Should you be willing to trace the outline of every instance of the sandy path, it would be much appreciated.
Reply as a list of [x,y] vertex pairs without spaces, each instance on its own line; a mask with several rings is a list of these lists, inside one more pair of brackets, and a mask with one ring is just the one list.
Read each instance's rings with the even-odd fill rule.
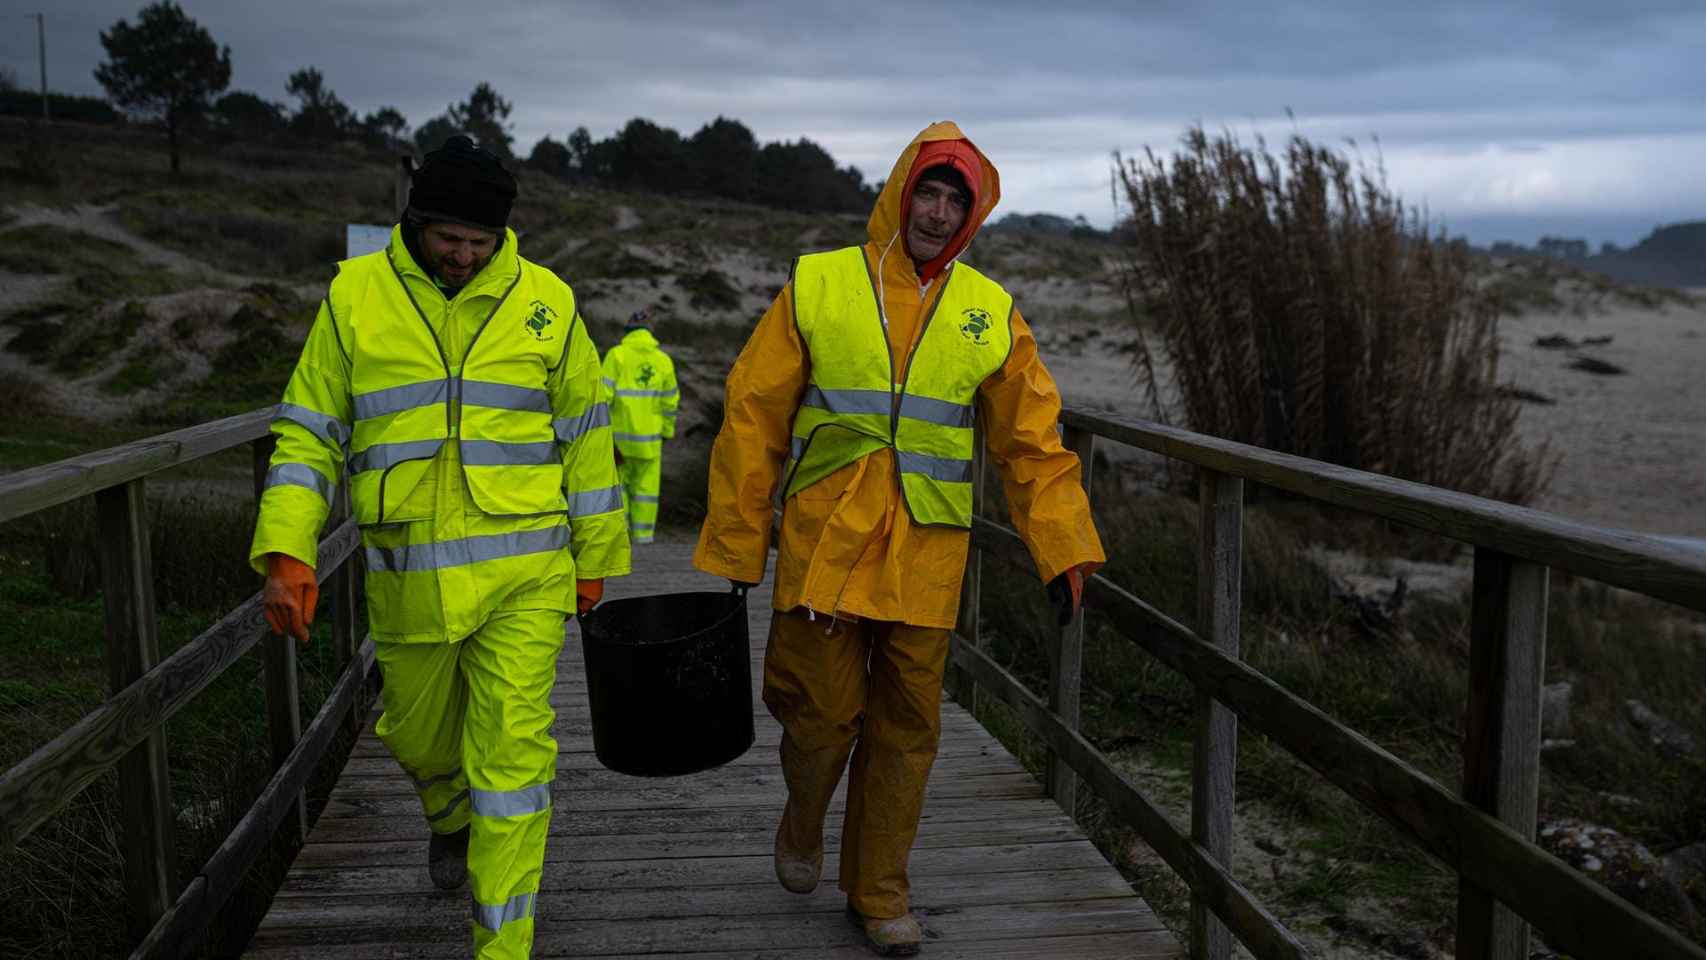
[[31,204],[24,204],[6,209],[17,219],[7,225],[6,230],[42,224],[80,231],[129,247],[144,261],[190,277],[217,284],[244,285],[253,282],[256,278],[224,272],[183,254],[137,236],[124,227],[115,217],[116,205],[78,205],[69,209],[47,207]]

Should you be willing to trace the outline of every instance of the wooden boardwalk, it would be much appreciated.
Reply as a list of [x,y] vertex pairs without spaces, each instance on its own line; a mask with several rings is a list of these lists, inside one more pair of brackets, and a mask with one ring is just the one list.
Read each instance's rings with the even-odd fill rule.
[[[640,779],[605,771],[594,758],[578,632],[571,627],[555,693],[559,768],[536,930],[535,957],[690,958],[713,960],[871,956],[842,914],[844,900],[835,883],[841,800],[830,809],[824,882],[813,896],[790,895],[775,883],[771,865],[772,834],[786,794],[775,753],[781,730],[756,701],[757,743],[745,756],[722,768],[686,778]],[[1175,939],[1019,763],[962,708],[948,701],[943,710],[944,734],[911,864],[914,909],[926,928],[925,958],[1005,959],[1182,957]],[[425,866],[426,833],[410,783],[371,732],[371,722],[246,955],[270,960],[468,956],[468,891],[442,892],[431,886]],[[634,576],[609,582],[608,598],[699,589],[726,589],[726,582],[692,571],[685,543],[636,547]],[[770,602],[768,583],[750,595],[754,701],[759,688]]]

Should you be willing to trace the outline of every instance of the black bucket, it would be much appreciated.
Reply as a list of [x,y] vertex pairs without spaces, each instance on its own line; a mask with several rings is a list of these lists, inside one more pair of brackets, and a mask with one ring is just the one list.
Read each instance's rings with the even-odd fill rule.
[[580,620],[596,756],[607,769],[636,776],[671,776],[699,772],[734,760],[752,746],[754,735],[747,610],[744,593],[690,592],[613,600],[600,606]]

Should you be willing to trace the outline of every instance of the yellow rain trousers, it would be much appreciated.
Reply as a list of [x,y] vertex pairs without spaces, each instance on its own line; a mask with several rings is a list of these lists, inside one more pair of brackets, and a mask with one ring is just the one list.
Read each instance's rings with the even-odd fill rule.
[[618,467],[628,515],[630,539],[632,543],[650,543],[654,540],[660,501],[661,477],[661,458],[657,457],[643,459],[626,457]]
[[624,460],[619,469],[629,520],[630,540],[638,544],[654,540],[661,484],[661,454],[664,441],[674,437],[680,394],[672,359],[662,351],[654,335],[646,328],[630,329],[620,342],[609,349],[602,362],[602,385],[609,403],[615,445]]
[[[882,447],[785,499],[777,553],[773,623],[763,696],[787,738],[781,759],[792,798],[780,837],[784,843],[810,843],[822,826],[816,799],[832,793],[851,742],[856,759],[849,787],[849,822],[843,843],[841,885],[866,917],[891,918],[907,912],[905,866],[918,815],[921,798],[938,737],[937,713],[948,631],[954,626],[970,536],[964,528],[913,524],[899,493],[893,450]],[[762,316],[727,379],[724,421],[712,449],[707,515],[694,556],[697,568],[735,581],[758,582],[764,575],[771,535],[773,501],[790,445],[793,418],[810,380],[812,364],[833,363],[834,357],[809,357],[796,327],[791,282]],[[1016,309],[1009,320],[1012,349],[1005,363],[977,389],[976,410],[992,465],[1002,482],[1014,521],[1045,583],[1074,566],[1105,561],[1081,483],[1081,465],[1058,439],[1060,396],[1023,318]],[[864,255],[881,298],[896,383],[905,381],[905,367],[943,283],[922,284],[903,242],[903,191],[922,143],[966,138],[952,122],[926,128],[900,155],[870,216]],[[968,213],[973,229],[987,218],[1000,196],[997,170],[984,158],[976,208]]]
[[[473,902],[475,956],[525,959],[530,953],[556,757],[549,695],[579,580],[628,574],[629,548],[597,355],[566,284],[519,258],[513,232],[478,276],[448,299],[417,265],[396,230],[389,249],[343,265],[311,331],[272,430],[278,439],[251,549],[251,564],[264,573],[267,553],[281,552],[311,564],[336,481],[383,445],[360,446],[362,412],[401,417],[417,398],[431,423],[446,425],[450,437],[417,460],[413,485],[379,483],[379,503],[355,502],[357,516],[378,517],[361,528],[369,620],[385,689],[377,732],[415,784],[430,831],[448,834],[469,825],[468,873]],[[520,516],[485,509],[490,497],[536,489],[543,472],[560,491],[548,512]],[[499,464],[481,489],[470,486],[465,459]],[[351,384],[384,382],[392,367],[406,370],[399,386],[364,392]],[[407,350],[395,346],[416,324],[432,333]],[[477,417],[491,438],[463,443]],[[515,433],[519,424],[537,424],[555,439]],[[505,474],[511,450],[530,465]],[[524,299],[507,295],[517,287],[533,291]],[[504,420],[508,408],[532,418]],[[405,459],[388,476],[404,474]],[[485,379],[461,375],[477,368]]]

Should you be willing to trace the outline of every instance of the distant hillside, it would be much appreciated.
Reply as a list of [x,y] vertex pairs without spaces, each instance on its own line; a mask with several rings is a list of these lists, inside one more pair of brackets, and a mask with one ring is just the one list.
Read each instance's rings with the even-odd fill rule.
[[1671,288],[1706,287],[1706,220],[1683,222],[1659,227],[1633,247],[1624,249],[1606,243],[1597,254],[1589,254],[1589,243],[1579,238],[1546,237],[1534,248],[1508,243],[1494,243],[1490,252],[1495,256],[1530,256],[1558,260],[1597,273],[1622,283]]

